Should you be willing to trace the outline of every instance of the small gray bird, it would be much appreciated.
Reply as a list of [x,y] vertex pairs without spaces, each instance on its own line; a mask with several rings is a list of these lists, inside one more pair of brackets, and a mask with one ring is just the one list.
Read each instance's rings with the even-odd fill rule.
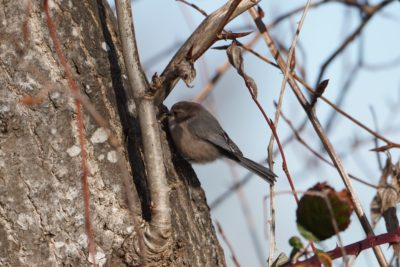
[[213,161],[222,156],[224,156],[238,163],[259,176],[271,184],[274,184],[276,175],[269,169],[245,157],[235,143],[231,140],[227,134],[222,128],[216,118],[201,105],[197,103],[183,101],[173,105],[168,115],[169,128],[171,135],[176,147],[182,156],[190,162],[199,163],[204,163]]

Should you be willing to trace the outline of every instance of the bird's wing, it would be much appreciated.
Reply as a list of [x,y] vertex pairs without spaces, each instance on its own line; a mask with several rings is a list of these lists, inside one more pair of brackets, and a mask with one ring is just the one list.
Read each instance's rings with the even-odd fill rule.
[[[193,133],[199,138],[207,141],[211,143],[230,154],[234,153],[233,154],[237,156],[244,156],[240,150],[234,142],[230,138],[228,135],[222,128],[216,119],[213,117],[206,120],[210,123],[206,126],[201,123],[194,121],[190,121],[190,128],[194,129]],[[227,156],[230,157],[232,156]]]

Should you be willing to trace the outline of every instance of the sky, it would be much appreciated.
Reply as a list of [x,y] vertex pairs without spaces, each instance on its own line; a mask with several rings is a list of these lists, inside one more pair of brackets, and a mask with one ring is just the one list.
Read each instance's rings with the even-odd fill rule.
[[[400,98],[400,52],[398,48],[400,41],[400,4],[396,0],[373,18],[364,29],[361,37],[356,39],[328,68],[323,79],[329,79],[329,84],[323,95],[335,103],[361,54],[365,67],[350,78],[351,85],[341,108],[371,128],[375,128],[371,108],[375,110],[380,131],[387,138],[399,143],[400,120],[398,115]],[[134,21],[141,61],[145,67],[148,79],[156,72],[161,73],[179,46],[201,22],[203,18],[197,11],[177,1],[155,0],[139,0],[133,2]],[[259,161],[266,158],[271,131],[253,102],[241,77],[231,68],[216,85],[213,91],[204,104],[219,120],[225,130],[247,157]],[[259,178],[253,177],[243,190],[248,206],[245,215],[241,207],[242,203],[237,194],[230,197],[221,205],[212,210],[212,220],[220,222],[242,266],[266,266],[265,261],[268,254],[263,200],[269,193],[269,186]],[[349,8],[339,3],[330,3],[309,11],[299,37],[299,43],[295,61],[305,69],[307,82],[314,86],[322,64],[344,40],[360,23],[359,12],[354,8]],[[375,153],[368,151],[374,147],[373,137],[338,114],[328,136],[343,161],[346,170],[374,184],[378,183],[380,172]],[[289,169],[297,190],[304,191],[318,182],[326,181],[337,190],[342,190],[344,186],[336,170],[317,160],[299,142],[294,141],[284,148]],[[281,156],[275,158],[275,171],[278,176],[276,191],[280,193],[276,198],[276,215],[277,255],[282,252],[288,255],[291,251],[287,240],[294,235],[298,235],[295,216],[296,204],[292,195],[287,193],[289,184],[281,168]],[[245,54],[245,70],[257,83],[259,100],[270,118],[276,113],[273,102],[278,100],[283,76],[281,72],[251,55]],[[193,166],[206,193],[208,204],[212,202],[234,182],[234,176],[243,177],[248,172],[239,166],[232,166],[223,159],[213,163]],[[164,103],[169,107],[177,101],[194,99],[219,66],[226,61],[226,52],[219,50],[208,50],[196,64],[197,75],[192,88],[188,88],[181,81]],[[304,5],[306,1],[263,1],[259,4],[265,12],[264,22],[269,23],[279,16],[296,7]],[[287,19],[277,27],[270,30],[274,38],[287,47],[291,42],[300,17],[300,13]],[[299,125],[305,118],[304,112],[288,86],[284,99],[283,112],[294,125]],[[345,245],[366,238],[357,217],[353,214],[351,226],[340,235]],[[368,216],[370,203],[375,193],[374,189],[353,181],[354,187]],[[256,31],[249,14],[244,13],[224,29]],[[316,134],[309,123],[301,135],[312,147],[324,153]],[[373,253],[369,250],[362,253],[354,262],[354,266],[377,266]],[[216,0],[198,0],[193,2],[209,13],[221,6],[226,1]],[[319,101],[315,112],[324,126],[332,111],[330,107]],[[282,141],[292,134],[286,123],[280,121],[278,125],[278,135]],[[252,218],[253,227],[260,244],[255,249],[248,229],[249,223],[245,218]],[[253,49],[272,60],[264,42],[260,40]],[[327,250],[335,248],[337,239],[333,237],[318,245]],[[225,253],[228,266],[234,266],[226,246],[218,234]],[[380,222],[374,231],[378,234],[385,232],[384,222]],[[391,153],[394,163],[399,160],[399,152],[393,149]],[[391,250],[385,245],[381,247],[390,260]],[[355,140],[367,140],[355,147]],[[257,258],[257,249],[261,251],[262,259]],[[245,43],[253,34],[240,40]],[[216,45],[224,45],[230,42],[221,41]],[[386,155],[381,153],[382,161],[386,161]],[[342,261],[335,261],[336,266],[340,265]],[[375,4],[380,1],[368,1]]]

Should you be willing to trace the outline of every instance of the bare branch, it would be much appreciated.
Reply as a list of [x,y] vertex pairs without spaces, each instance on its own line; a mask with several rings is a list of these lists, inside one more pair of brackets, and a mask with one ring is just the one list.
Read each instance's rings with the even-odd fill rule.
[[[356,193],[353,187],[347,172],[344,167],[334,148],[330,142],[323,129],[315,113],[314,109],[309,109],[309,104],[304,95],[301,91],[294,78],[290,74],[288,81],[299,102],[305,111],[308,117],[325,148],[331,158],[339,173],[348,191],[350,192],[356,213],[363,228],[367,236],[374,236],[372,228],[367,218]],[[279,52],[262,20],[258,15],[255,9],[251,7],[250,11],[259,30],[263,35],[265,41],[271,53],[275,58],[279,66],[282,71],[286,69],[286,64]],[[381,266],[388,266],[384,255],[380,247],[374,245],[373,249],[378,261]]]
[[151,254],[157,254],[168,249],[171,242],[171,217],[170,212],[169,189],[166,176],[158,123],[156,117],[156,109],[152,100],[145,95],[149,90],[149,85],[142,70],[137,49],[132,16],[130,1],[124,0],[115,0],[117,16],[123,50],[124,60],[130,84],[130,89],[133,90],[133,94],[140,123],[144,149],[144,156],[150,193],[153,204],[152,211],[152,218],[148,225],[146,225],[144,238],[145,238],[146,251],[142,251],[143,256],[148,253]]
[[332,54],[323,64],[320,70],[317,80],[316,85],[318,85],[321,81],[327,68],[332,61],[357,37],[362,31],[367,24],[370,19],[383,8],[392,2],[394,1],[392,0],[385,0],[370,9],[370,10],[365,17],[362,22],[355,30],[352,34],[347,37],[344,41]]
[[[178,51],[169,63],[161,75],[162,84],[157,90],[155,100],[156,105],[159,105],[169,94],[180,79],[179,66],[184,62],[189,60],[195,62],[214,42],[218,40],[218,36],[222,30],[225,24],[259,2],[259,0],[244,0],[240,1],[235,9],[231,11],[231,7],[237,0],[229,0],[226,4],[208,16],[198,27]],[[231,12],[233,14],[227,18],[225,16]]]
[[[397,230],[391,232],[372,237],[368,237],[365,239],[343,247],[347,255],[352,255],[356,256],[360,254],[364,250],[368,249],[374,246],[377,246],[394,242],[400,242],[400,228],[395,229]],[[314,264],[319,264],[318,256],[314,256],[306,260],[298,262],[294,265],[285,265],[285,267],[290,266],[314,266]],[[342,257],[342,253],[341,248],[337,247],[327,253],[331,259],[336,259]]]

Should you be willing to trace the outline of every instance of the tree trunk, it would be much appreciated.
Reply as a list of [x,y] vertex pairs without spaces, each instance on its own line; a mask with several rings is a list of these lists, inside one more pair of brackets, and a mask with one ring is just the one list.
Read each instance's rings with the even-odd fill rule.
[[[32,1],[31,6],[21,5],[20,1],[0,0],[0,214],[0,266],[90,266],[83,208],[81,152],[78,139],[74,99],[70,92],[64,72],[54,51],[40,1]],[[50,10],[65,56],[82,93],[86,95],[97,110],[112,127],[120,141],[126,148],[126,159],[123,163],[131,170],[137,193],[142,201],[135,209],[141,211],[140,218],[143,223],[151,218],[151,200],[146,187],[146,174],[143,161],[139,126],[135,113],[135,104],[126,93],[128,84],[124,70],[120,44],[118,38],[114,16],[105,1],[88,1],[72,0],[51,2]],[[141,263],[137,249],[137,234],[126,204],[123,185],[114,147],[109,144],[105,131],[85,111],[84,122],[88,163],[88,177],[91,203],[90,207],[97,252],[96,257],[100,266],[135,266]],[[170,194],[173,242],[170,252],[151,259],[150,266],[225,266],[224,256],[216,237],[203,191],[191,167],[175,154],[164,125],[160,124],[166,169],[171,190]],[[47,90],[43,102],[27,106],[20,101],[24,95],[34,95]]]

